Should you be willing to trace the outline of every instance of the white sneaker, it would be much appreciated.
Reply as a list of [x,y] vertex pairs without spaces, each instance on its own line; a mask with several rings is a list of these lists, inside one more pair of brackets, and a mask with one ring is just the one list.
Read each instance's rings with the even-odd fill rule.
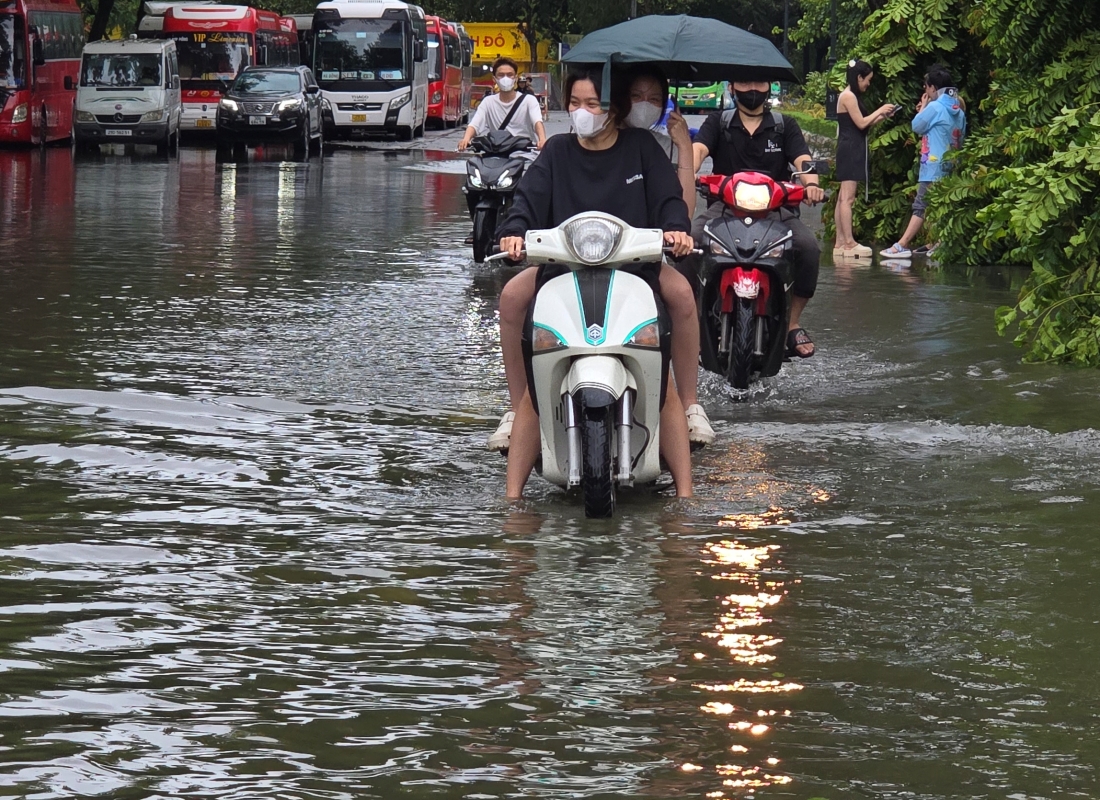
[[515,416],[514,411],[508,411],[503,415],[497,428],[493,434],[488,438],[488,448],[492,451],[506,451],[509,446],[513,423]]
[[689,442],[706,446],[713,443],[715,435],[705,409],[699,404],[693,404],[686,409],[689,434]]

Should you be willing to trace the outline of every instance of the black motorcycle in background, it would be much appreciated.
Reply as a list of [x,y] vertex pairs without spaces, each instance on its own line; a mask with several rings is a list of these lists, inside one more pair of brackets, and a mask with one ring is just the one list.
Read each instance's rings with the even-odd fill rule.
[[[710,257],[703,260],[698,277],[698,294],[701,334],[701,363],[705,369],[723,376],[735,390],[748,390],[751,379],[776,376],[787,357],[787,337],[791,306],[794,266],[791,256],[793,234],[788,224],[773,213],[782,209],[796,210],[806,195],[801,183],[779,182],[762,173],[742,172],[731,175],[701,175],[696,184],[709,201],[722,200],[724,207],[723,215],[706,223],[705,242],[698,243]],[[824,162],[814,162],[806,172],[824,170]]]
[[496,229],[511,204],[516,185],[530,161],[527,155],[534,150],[532,141],[525,137],[517,137],[505,131],[495,130],[474,138],[469,147],[476,154],[467,163],[467,176],[463,191],[467,196],[473,223],[472,241],[474,261],[481,264],[496,242]]

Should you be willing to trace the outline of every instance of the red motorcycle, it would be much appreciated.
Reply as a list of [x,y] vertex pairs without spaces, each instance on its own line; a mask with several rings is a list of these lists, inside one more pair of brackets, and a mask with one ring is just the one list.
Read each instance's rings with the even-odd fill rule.
[[[772,213],[782,209],[797,209],[806,196],[801,183],[779,182],[762,173],[742,172],[731,175],[701,175],[696,182],[700,191],[709,201],[721,200],[725,206],[722,216],[708,222],[705,228],[705,241],[699,244],[711,257],[705,259],[699,272],[699,306],[701,333],[701,360],[704,368],[725,377],[736,390],[747,390],[751,379],[777,375],[786,356],[786,340],[791,306],[794,264],[790,252],[794,236],[788,223]],[[806,172],[816,171],[819,165],[815,162]]]

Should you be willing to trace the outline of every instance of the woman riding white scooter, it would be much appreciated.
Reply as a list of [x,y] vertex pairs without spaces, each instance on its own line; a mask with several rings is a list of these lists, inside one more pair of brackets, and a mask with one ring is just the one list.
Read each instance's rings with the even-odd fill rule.
[[[612,93],[609,112],[601,109],[598,75],[582,73],[569,76],[564,91],[576,135],[552,137],[519,184],[511,211],[500,228],[500,248],[516,261],[522,256],[526,231],[553,227],[579,212],[600,211],[613,214],[634,227],[661,228],[674,256],[683,257],[691,252],[690,222],[675,169],[653,137],[647,131],[619,128],[619,123],[627,117],[625,91]],[[510,498],[519,498],[541,449],[538,419],[529,396],[522,347],[522,331],[527,310],[536,292],[539,269],[532,266],[507,283],[500,298],[501,342],[509,391],[515,413],[510,432],[506,494]],[[691,463],[687,421],[679,396],[669,390],[661,414],[660,450],[672,475],[678,497],[692,497]],[[663,264],[650,266],[646,277],[668,306],[673,326],[673,374],[676,370],[677,335],[692,337],[697,355],[699,330],[691,285],[675,270]],[[689,368],[697,370],[697,360]]]

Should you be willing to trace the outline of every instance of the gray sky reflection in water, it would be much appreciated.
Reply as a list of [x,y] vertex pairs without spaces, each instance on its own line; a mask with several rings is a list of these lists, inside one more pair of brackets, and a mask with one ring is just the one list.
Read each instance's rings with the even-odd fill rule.
[[504,464],[483,446],[504,399],[494,312],[504,274],[468,263],[461,175],[427,157],[343,152],[305,164],[263,159],[219,167],[209,150],[185,148],[177,162],[117,153],[73,164],[67,151],[0,153],[0,722],[0,794],[9,796],[450,797],[1094,797],[1100,795],[1096,663],[1100,634],[1091,588],[1097,580],[1095,374],[1018,364],[1018,352],[992,332],[992,308],[1008,300],[1021,275],[1011,270],[828,265],[805,321],[821,349],[739,405],[711,378],[702,387],[720,439],[699,457],[699,499],[683,504],[636,490],[613,523],[584,521],[577,502],[536,481],[528,504],[514,509],[500,500]]

